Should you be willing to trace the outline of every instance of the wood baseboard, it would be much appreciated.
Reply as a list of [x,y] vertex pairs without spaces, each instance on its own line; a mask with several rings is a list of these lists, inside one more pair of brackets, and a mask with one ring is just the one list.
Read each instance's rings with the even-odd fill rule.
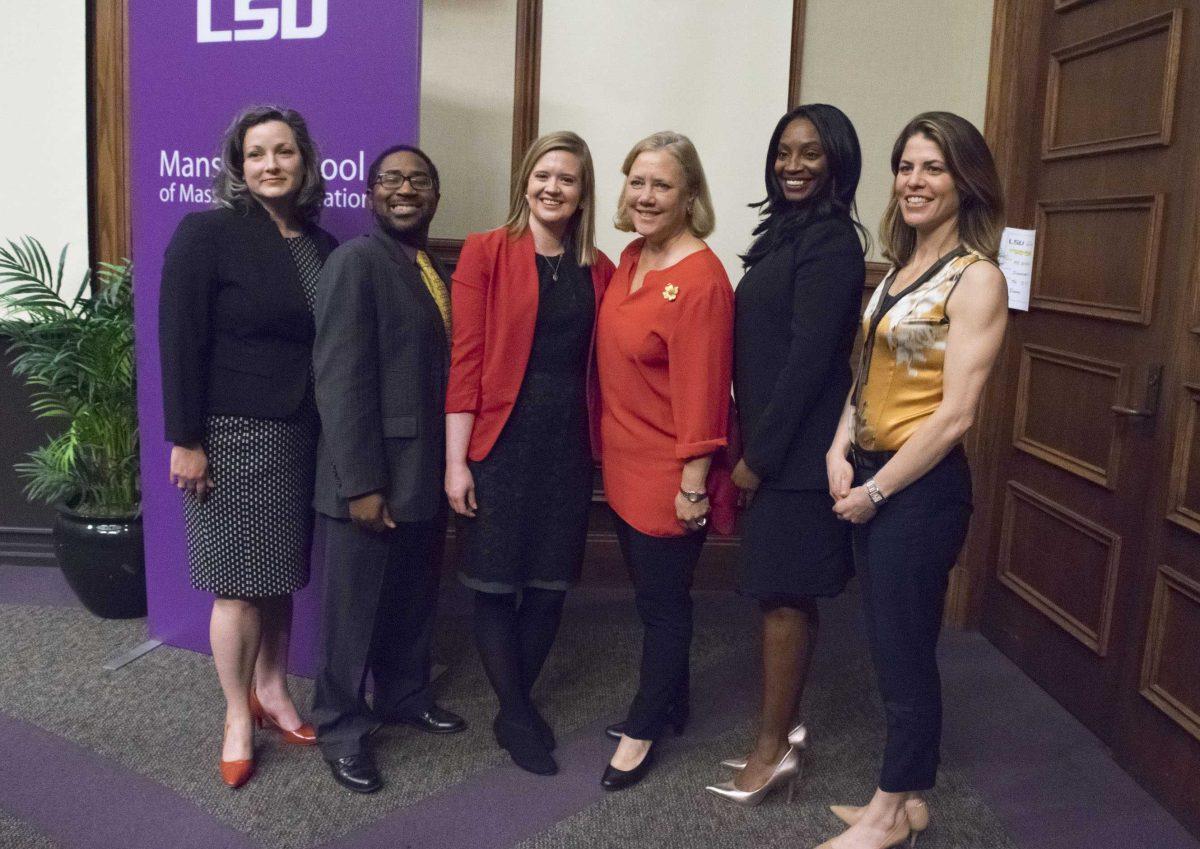
[[51,528],[0,526],[0,564],[11,565],[56,566]]

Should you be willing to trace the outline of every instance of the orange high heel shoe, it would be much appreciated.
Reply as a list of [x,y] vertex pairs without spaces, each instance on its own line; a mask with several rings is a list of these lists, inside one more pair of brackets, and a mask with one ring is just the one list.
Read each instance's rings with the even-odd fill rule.
[[309,723],[303,723],[294,730],[283,729],[266,711],[258,699],[255,689],[252,687],[249,693],[249,706],[251,714],[259,728],[269,728],[279,732],[283,741],[292,745],[310,746],[315,745],[317,741],[315,729]]
[[231,788],[236,789],[247,783],[253,775],[255,770],[255,763],[253,759],[248,760],[219,761],[219,769],[223,782]]

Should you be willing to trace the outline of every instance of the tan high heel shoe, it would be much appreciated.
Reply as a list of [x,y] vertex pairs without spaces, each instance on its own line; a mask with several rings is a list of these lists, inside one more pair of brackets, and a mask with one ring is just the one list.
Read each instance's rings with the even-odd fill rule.
[[[923,832],[929,826],[930,816],[928,807],[923,799],[913,797],[905,801],[905,810],[911,830],[916,833]],[[848,825],[854,825],[861,817],[865,806],[831,805],[830,809],[833,814]]]
[[761,802],[776,788],[786,784],[788,788],[788,802],[791,802],[794,790],[795,782],[800,773],[800,750],[790,746],[765,783],[755,790],[745,791],[737,789],[733,781],[707,786],[705,790],[737,804],[748,807],[755,806]]
[[[803,751],[808,747],[809,741],[808,728],[801,722],[787,734],[787,740],[790,746],[798,751]],[[720,766],[740,771],[745,768],[747,761],[746,757],[722,760]]]
[[[885,836],[878,849],[892,849],[907,842],[910,849],[914,846],[919,833],[911,828],[907,816],[899,819]],[[837,838],[832,838],[819,845],[815,849],[834,849],[833,841]]]

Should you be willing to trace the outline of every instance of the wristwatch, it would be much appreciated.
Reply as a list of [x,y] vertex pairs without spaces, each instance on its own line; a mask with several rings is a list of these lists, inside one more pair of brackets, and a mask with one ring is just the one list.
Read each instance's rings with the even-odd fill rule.
[[695,504],[703,501],[708,498],[708,492],[701,492],[689,491],[682,488],[681,487],[680,492],[688,502]]
[[873,478],[868,480],[863,484],[872,502],[876,507],[880,507],[887,501],[887,497],[881,492]]

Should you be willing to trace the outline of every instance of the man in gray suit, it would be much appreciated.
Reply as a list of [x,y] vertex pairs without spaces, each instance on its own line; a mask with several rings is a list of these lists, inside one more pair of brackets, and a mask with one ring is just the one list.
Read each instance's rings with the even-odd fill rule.
[[[452,733],[466,728],[462,718],[435,705],[430,686],[430,652],[446,521],[443,487],[445,443],[444,405],[449,363],[450,320],[447,276],[425,252],[428,230],[440,197],[437,170],[427,155],[415,147],[400,144],[381,153],[369,168],[368,184],[375,225],[371,233],[343,244],[330,255],[321,272],[317,301],[314,364],[316,399],[322,423],[314,504],[325,533],[321,655],[313,706],[318,742],[336,780],[351,791],[370,793],[382,785],[368,746],[369,733],[378,722],[403,722],[432,733]],[[367,671],[374,680],[374,710],[364,701]]]

